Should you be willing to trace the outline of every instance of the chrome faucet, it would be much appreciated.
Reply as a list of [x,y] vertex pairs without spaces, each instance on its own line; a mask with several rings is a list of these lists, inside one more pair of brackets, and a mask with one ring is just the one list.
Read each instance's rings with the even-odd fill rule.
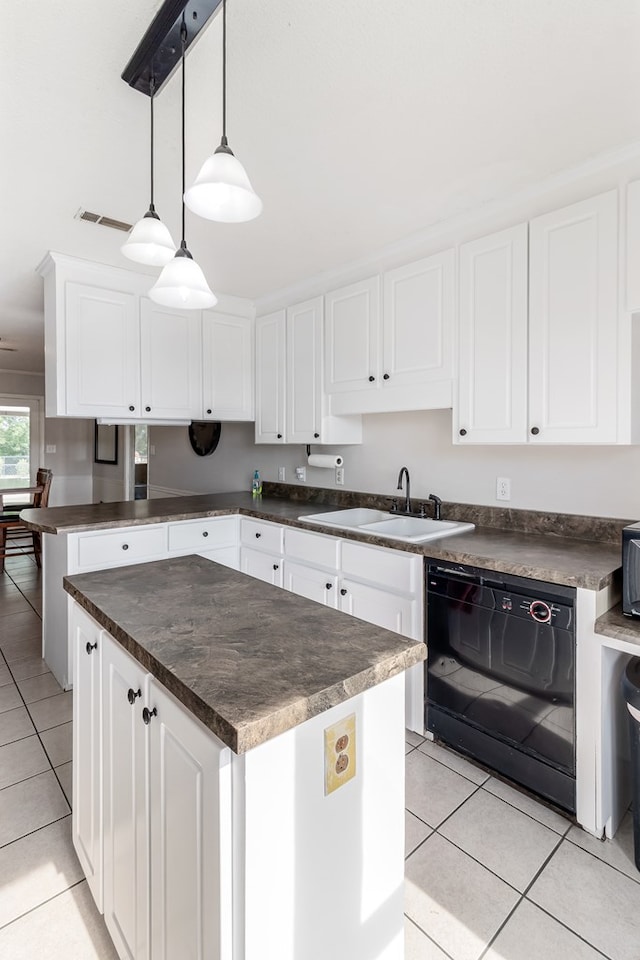
[[403,466],[400,471],[398,476],[397,489],[402,491],[403,474],[406,478],[406,491],[405,512],[410,514],[411,510],[410,485],[410,475],[407,467]]

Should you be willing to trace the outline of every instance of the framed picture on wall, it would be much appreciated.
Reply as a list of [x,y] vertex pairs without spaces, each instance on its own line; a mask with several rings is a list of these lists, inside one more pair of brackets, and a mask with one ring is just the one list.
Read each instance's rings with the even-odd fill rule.
[[118,426],[114,425],[98,424],[96,420],[95,429],[94,454],[94,463],[114,464],[118,464]]

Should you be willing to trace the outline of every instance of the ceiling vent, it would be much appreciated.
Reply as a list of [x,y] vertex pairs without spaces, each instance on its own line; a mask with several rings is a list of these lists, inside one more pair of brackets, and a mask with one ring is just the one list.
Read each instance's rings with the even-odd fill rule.
[[91,212],[80,208],[75,215],[75,219],[81,220],[105,226],[124,232],[129,232],[132,228],[132,224],[109,217]]

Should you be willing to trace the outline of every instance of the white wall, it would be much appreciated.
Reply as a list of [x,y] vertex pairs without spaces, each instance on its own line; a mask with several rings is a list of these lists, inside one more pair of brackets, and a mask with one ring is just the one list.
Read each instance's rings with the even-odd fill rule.
[[[134,428],[121,425],[118,429],[117,464],[93,463],[92,467],[93,493],[93,502],[116,502],[128,499],[128,491],[127,486],[128,480],[127,459],[130,455],[131,445],[128,440],[128,433]],[[92,433],[93,443],[95,438],[95,433]],[[92,422],[92,430],[95,429]]]
[[[78,419],[48,418],[44,420],[44,450],[47,445],[56,445],[56,453],[44,453],[39,466],[49,467],[54,473],[48,505],[53,506],[92,502],[93,421]],[[44,398],[44,375],[40,374],[0,371],[0,394]]]
[[[395,496],[399,468],[406,464],[411,474],[412,496],[426,498],[431,492],[448,501],[633,519],[640,518],[640,447],[454,446],[451,441],[451,410],[374,415],[364,417],[363,446],[323,447],[328,452],[341,452],[345,461],[345,489]],[[152,442],[156,450],[150,466],[152,486],[202,493],[250,489],[253,469],[259,469],[264,480],[278,480],[278,465],[286,466],[288,482],[295,483],[293,468],[306,462],[304,446],[254,445],[252,424],[223,424],[220,445],[210,458],[198,458],[188,445],[187,428],[152,428]],[[307,467],[307,486],[336,488],[334,471]],[[513,496],[509,504],[495,499],[496,476],[511,478]]]

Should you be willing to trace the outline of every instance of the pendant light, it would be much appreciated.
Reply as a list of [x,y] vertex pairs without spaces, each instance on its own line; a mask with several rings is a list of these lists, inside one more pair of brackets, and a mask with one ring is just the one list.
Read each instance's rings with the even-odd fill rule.
[[217,302],[217,298],[210,289],[201,269],[193,259],[187,247],[185,237],[185,209],[184,198],[185,176],[185,55],[187,32],[184,16],[181,29],[182,51],[182,207],[182,237],[180,247],[173,258],[164,267],[157,281],[148,294],[155,303],[174,308],[187,309],[203,309],[214,306]]
[[226,135],[226,0],[223,0],[223,27],[222,60],[223,72],[222,95],[222,135],[220,144],[213,154],[204,163],[194,183],[185,194],[185,201],[190,210],[204,218],[227,223],[248,221],[257,217],[262,211],[262,202],[253,189],[244,168],[229,147]]
[[150,130],[151,148],[150,171],[150,203],[148,212],[133,227],[126,242],[121,248],[121,252],[130,260],[147,265],[158,266],[163,266],[171,260],[176,252],[176,248],[168,229],[162,222],[155,210],[154,202],[154,108],[155,80],[152,75],[150,83]]

